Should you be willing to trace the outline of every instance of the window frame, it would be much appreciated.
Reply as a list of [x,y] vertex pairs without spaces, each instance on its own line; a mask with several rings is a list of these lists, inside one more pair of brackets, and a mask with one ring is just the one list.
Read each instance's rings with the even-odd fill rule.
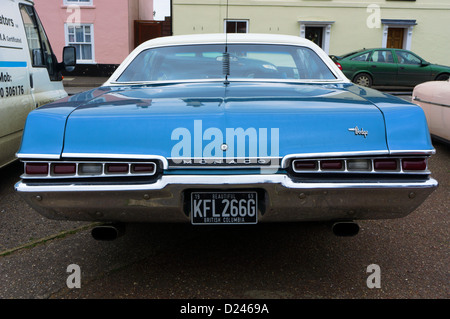
[[[423,59],[414,53],[408,50],[400,49],[396,50],[395,51],[395,56],[397,59],[397,63],[403,65],[420,66],[424,61]],[[398,56],[400,52],[400,54],[402,53],[409,54],[419,60],[419,63],[402,63],[399,61],[399,57]],[[404,58],[403,56],[402,58]]]
[[[381,49],[377,49],[373,50],[367,62],[374,63],[382,63],[389,64],[387,63],[394,64],[396,63],[395,59],[395,55],[393,51],[389,48],[379,48]],[[386,61],[373,61],[372,59],[375,53],[379,52],[383,52],[382,51],[388,52],[391,54],[392,60],[393,61],[389,61],[391,62],[384,60]]]
[[72,5],[87,6],[93,6],[93,0],[86,1],[76,0],[63,0],[63,5],[66,6]]
[[[91,46],[91,54],[92,58],[88,60],[84,59],[78,59],[76,60],[77,64],[96,64],[95,55],[95,49],[94,28],[94,24],[92,23],[78,23],[80,24],[74,23],[75,24],[69,23],[65,23],[64,25],[65,31],[64,29],[65,35],[65,45],[67,46],[75,44],[90,44]],[[89,26],[91,31],[90,34],[91,38],[91,42],[79,42],[75,41],[71,42],[69,40],[69,27],[75,27],[73,28],[80,27],[80,26],[84,27],[85,26]],[[83,37],[85,34],[83,29],[83,31]]]
[[[351,59],[350,57],[350,61],[357,62],[370,62],[370,61],[373,51],[367,51],[354,55]],[[361,56],[366,55],[367,53],[367,56],[365,60],[356,60],[356,58]]]
[[[224,22],[224,33],[227,33],[227,23],[230,22],[236,22],[234,23],[241,22],[245,22],[246,24],[246,32],[244,33],[249,33],[249,20],[247,19],[225,19]],[[233,33],[237,33],[239,32],[235,32]]]
[[[111,81],[111,84],[127,85],[129,84],[162,83],[178,83],[201,82],[216,82],[223,81],[224,77],[221,73],[220,76],[206,79],[201,77],[197,78],[194,77],[186,79],[181,78],[175,79],[160,80],[156,79],[127,79],[125,74],[130,67],[134,68],[133,64],[142,54],[146,54],[150,51],[161,49],[181,47],[188,47],[216,45],[222,46],[222,43],[206,43],[202,44],[183,44],[151,47],[144,49],[135,55],[127,64],[120,67],[116,70],[117,74],[114,74],[114,80]],[[233,75],[229,77],[230,80],[235,81],[264,82],[279,82],[284,83],[288,82],[293,83],[339,83],[343,80],[320,55],[317,51],[310,47],[302,45],[280,44],[256,43],[241,43],[231,42],[228,47],[230,52],[233,52],[233,46],[240,46],[250,45],[255,46],[273,46],[277,47],[282,46],[290,47],[294,50],[299,50],[301,49],[315,55],[321,62],[325,68],[334,79],[316,78],[285,79],[283,78],[267,78],[261,77],[251,78],[238,76],[234,77]],[[299,56],[293,56],[294,62],[297,69],[304,69],[299,67]],[[161,65],[161,60],[156,64]],[[125,79],[121,80],[124,75]],[[163,56],[168,56],[167,54]]]
[[[58,62],[54,53],[50,42],[43,25],[35,9],[32,5],[21,3],[19,6],[20,15],[23,25],[29,53],[31,65],[34,68],[41,68],[47,70],[50,81],[61,81],[61,73],[58,68]],[[23,9],[32,23],[32,28],[36,33],[37,37],[31,38],[23,16]],[[39,50],[40,60],[39,58],[40,64],[36,63],[33,52],[33,50]],[[37,41],[38,48],[30,45],[30,41]]]

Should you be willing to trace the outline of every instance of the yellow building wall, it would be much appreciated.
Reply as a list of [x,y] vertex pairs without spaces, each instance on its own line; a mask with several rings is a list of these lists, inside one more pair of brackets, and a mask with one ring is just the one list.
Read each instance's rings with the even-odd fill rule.
[[[384,19],[399,19],[416,20],[417,25],[413,26],[411,42],[411,50],[430,62],[435,63],[450,65],[450,0],[437,0],[393,1],[383,0],[361,1],[337,0],[292,0],[288,1],[252,0],[229,0],[228,19],[233,20],[249,20],[249,33],[273,33],[295,35],[300,36],[300,21],[335,21],[331,25],[329,49],[329,54],[338,55],[364,48],[381,47],[383,38],[383,24],[378,27],[369,27],[367,21],[373,21],[374,9],[379,8],[379,18]],[[226,18],[226,0],[172,0],[173,34],[212,33],[224,33],[224,22]]]

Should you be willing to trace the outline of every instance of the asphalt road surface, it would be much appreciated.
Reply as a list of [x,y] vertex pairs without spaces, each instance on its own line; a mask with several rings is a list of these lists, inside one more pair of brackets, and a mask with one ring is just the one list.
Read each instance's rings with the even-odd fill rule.
[[[112,242],[95,241],[90,234],[92,224],[84,222],[65,222],[48,220],[32,210],[13,190],[14,183],[18,181],[22,170],[21,164],[17,162],[0,170],[0,298],[27,299],[51,298],[55,299],[96,298],[170,299],[174,298],[187,299],[209,298],[216,299],[283,299],[350,298],[387,299],[396,298],[445,299],[449,298],[449,278],[450,147],[435,142],[436,153],[429,161],[430,170],[441,185],[415,212],[401,219],[360,222],[361,229],[357,237],[335,237],[327,225],[314,223],[264,224],[242,227],[196,227],[186,224],[131,224],[125,235]],[[68,266],[78,265],[79,272]],[[372,287],[376,281],[380,288]]]

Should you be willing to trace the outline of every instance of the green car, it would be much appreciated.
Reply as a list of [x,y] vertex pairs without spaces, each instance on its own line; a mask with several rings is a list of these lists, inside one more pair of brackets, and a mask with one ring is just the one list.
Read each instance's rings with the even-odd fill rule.
[[380,48],[376,49],[366,49],[350,53],[340,56],[330,56],[348,78],[356,84],[369,87],[373,85],[378,86],[414,86],[423,82],[437,80],[445,80],[449,79],[450,73],[450,67],[432,64],[410,51],[401,49]]

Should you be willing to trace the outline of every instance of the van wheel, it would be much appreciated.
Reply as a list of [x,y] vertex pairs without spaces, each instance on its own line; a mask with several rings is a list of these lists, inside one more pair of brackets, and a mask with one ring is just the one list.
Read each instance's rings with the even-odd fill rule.
[[353,82],[356,84],[367,87],[371,87],[372,85],[372,78],[369,74],[365,73],[360,73],[354,77]]

